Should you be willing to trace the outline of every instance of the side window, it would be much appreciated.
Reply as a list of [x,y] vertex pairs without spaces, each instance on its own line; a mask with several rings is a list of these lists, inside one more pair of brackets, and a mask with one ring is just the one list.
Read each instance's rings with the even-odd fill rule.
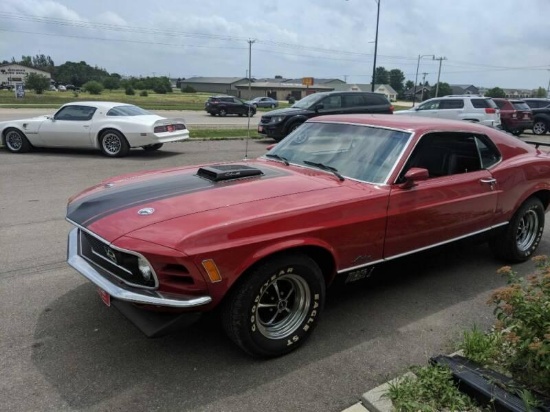
[[372,94],[370,95],[365,95],[366,104],[369,106],[378,105],[389,105],[389,103],[386,97],[378,95]]
[[464,107],[464,103],[462,99],[444,99],[446,100],[441,100],[439,105],[439,109],[460,109]]
[[358,93],[359,94],[352,94],[344,95],[344,107],[360,107],[365,106],[365,101],[364,96]]
[[77,121],[87,121],[91,119],[96,110],[96,108],[88,106],[74,106],[66,106],[62,108],[56,113],[54,117],[56,120]]
[[492,166],[500,161],[501,157],[500,153],[497,148],[490,139],[482,135],[480,135],[475,137],[477,147],[481,161],[481,167],[484,169],[488,168]]
[[440,100],[432,100],[434,101],[429,101],[422,104],[418,107],[418,110],[436,110],[438,109],[440,104]]
[[429,173],[430,178],[434,178],[459,174],[477,171],[482,169],[478,147],[478,139],[474,135],[466,133],[446,132],[441,132],[437,133],[433,133],[423,136],[413,151],[402,172],[399,180],[403,181],[404,175],[409,169],[414,167],[427,169]]
[[324,109],[337,109],[342,107],[342,103],[341,101],[342,99],[340,95],[333,95],[323,99],[321,103],[324,105]]

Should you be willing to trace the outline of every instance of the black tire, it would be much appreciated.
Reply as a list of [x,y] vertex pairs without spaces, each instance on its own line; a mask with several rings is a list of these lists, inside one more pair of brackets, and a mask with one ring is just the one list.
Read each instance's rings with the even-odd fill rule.
[[320,269],[314,260],[305,255],[293,253],[271,259],[252,270],[243,281],[237,284],[225,301],[222,310],[222,323],[227,334],[242,350],[255,357],[274,357],[283,355],[296,349],[304,343],[318,323],[324,305],[325,295],[325,283]]
[[141,147],[145,150],[145,151],[150,152],[158,150],[163,146],[163,143],[156,143],[158,144],[153,144]]
[[224,117],[228,114],[227,113],[226,109],[223,109],[223,108],[219,110],[219,116]]
[[289,134],[293,132],[295,130],[304,123],[300,122],[296,122],[298,123],[294,123],[289,127],[288,134]]
[[215,116],[217,114],[213,112],[210,112],[211,117],[212,116]]
[[533,125],[532,130],[535,135],[544,135],[548,130],[548,124],[543,120],[536,120]]
[[517,130],[513,130],[511,133],[516,136],[518,136],[522,134],[524,130],[522,129],[515,129]]
[[125,136],[121,133],[115,130],[105,130],[101,135],[99,141],[101,150],[104,155],[108,157],[123,157],[127,155],[130,148]]
[[13,153],[22,153],[30,151],[32,147],[30,143],[24,133],[19,130],[14,128],[10,128],[5,131],[3,137],[2,141],[3,145],[7,148],[7,150]]
[[525,261],[534,253],[540,242],[543,233],[545,218],[544,207],[541,201],[537,198],[532,197],[526,200],[515,213],[511,220],[505,228],[497,233],[495,237],[490,241],[490,245],[495,256],[506,261],[515,262],[521,262]]

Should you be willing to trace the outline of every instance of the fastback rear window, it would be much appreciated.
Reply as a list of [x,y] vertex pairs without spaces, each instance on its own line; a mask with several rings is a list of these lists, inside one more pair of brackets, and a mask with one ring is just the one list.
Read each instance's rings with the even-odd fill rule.
[[152,113],[145,110],[139,107],[130,105],[123,106],[118,106],[114,107],[107,112],[106,116],[132,116],[147,115],[151,115]]

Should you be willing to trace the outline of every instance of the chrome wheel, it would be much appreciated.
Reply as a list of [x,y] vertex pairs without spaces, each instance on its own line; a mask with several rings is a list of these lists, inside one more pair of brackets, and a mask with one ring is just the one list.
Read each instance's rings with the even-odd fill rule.
[[547,131],[547,126],[545,122],[543,121],[538,121],[533,124],[533,129],[532,129],[534,134],[539,135],[545,134]]
[[100,138],[100,144],[103,154],[109,157],[119,157],[126,156],[129,151],[129,145],[125,137],[119,132],[115,130],[108,130],[103,132]]
[[531,209],[524,214],[519,222],[517,230],[516,237],[517,246],[520,251],[526,251],[530,249],[534,243],[538,236],[539,229],[540,225],[539,221],[538,216],[535,210]]
[[261,295],[255,311],[256,324],[259,331],[266,337],[270,339],[279,339],[287,337],[294,333],[298,327],[303,322],[307,315],[311,304],[311,291],[306,281],[300,276],[293,274],[289,274],[275,280],[268,284]]
[[11,151],[15,152],[20,151],[23,146],[23,138],[19,132],[14,130],[10,130],[6,135],[5,141],[7,148]]
[[5,131],[3,136],[2,141],[7,150],[13,153],[21,153],[28,152],[32,147],[24,133],[17,129],[11,128]]

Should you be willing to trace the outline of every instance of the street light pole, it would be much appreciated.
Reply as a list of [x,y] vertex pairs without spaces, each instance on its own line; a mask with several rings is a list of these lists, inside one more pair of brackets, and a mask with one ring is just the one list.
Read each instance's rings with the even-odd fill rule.
[[376,64],[377,55],[378,35],[379,20],[380,10],[380,4],[381,0],[375,0],[377,3],[377,17],[376,24],[375,45],[374,56],[373,67],[372,82],[371,91],[374,92],[375,86]]
[[413,107],[415,106],[416,96],[417,87],[418,75],[419,66],[421,58],[425,57],[429,57],[431,56],[434,61],[435,59],[435,55],[419,55],[418,58],[416,71],[414,89],[412,104],[412,108]]

